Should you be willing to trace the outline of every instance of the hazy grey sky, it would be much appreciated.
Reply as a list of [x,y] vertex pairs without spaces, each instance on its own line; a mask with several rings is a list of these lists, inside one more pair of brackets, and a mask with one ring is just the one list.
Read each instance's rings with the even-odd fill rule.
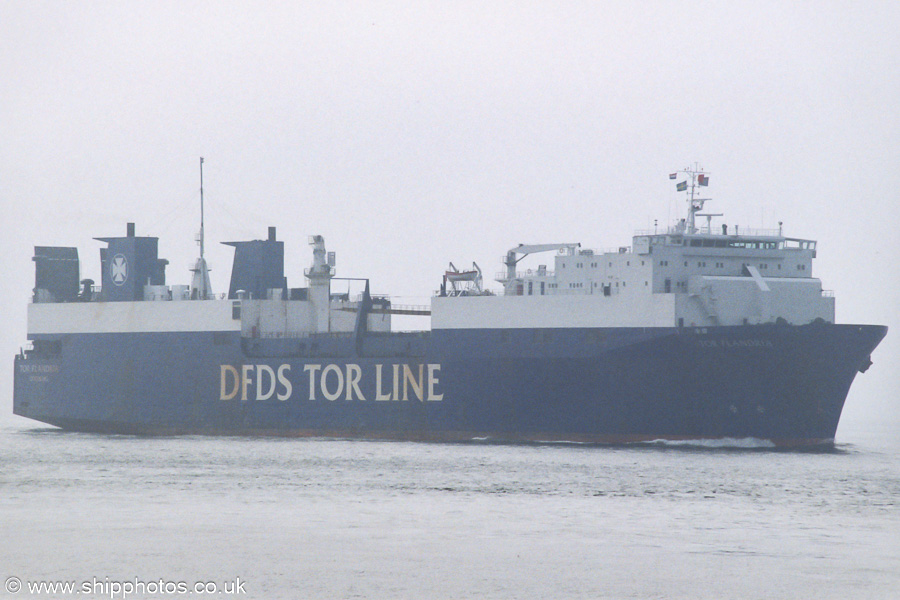
[[820,240],[814,274],[836,293],[838,321],[888,324],[893,328],[851,393],[846,415],[900,414],[896,397],[900,384],[900,109],[900,5],[896,2],[321,2],[0,2],[0,200],[3,210],[0,354],[10,362],[0,372],[0,413],[11,407],[12,356],[25,341],[25,310],[33,285],[33,245],[77,245],[84,277],[99,279],[99,236],[120,235],[133,220],[139,235],[158,235],[170,283],[188,283],[199,218],[199,157],[204,155],[208,243],[214,290],[226,291],[232,251],[218,241],[261,238],[272,224],[286,243],[288,283],[298,287],[310,256],[305,236],[319,232],[338,256],[339,275],[372,277],[373,290],[424,303],[448,263],[478,262],[489,275],[500,270],[499,257],[516,243],[579,241],[596,249],[630,244],[632,231],[676,219],[685,210],[666,175],[697,160],[711,173],[712,210],[726,213],[726,223],[769,228],[784,220],[786,233]]

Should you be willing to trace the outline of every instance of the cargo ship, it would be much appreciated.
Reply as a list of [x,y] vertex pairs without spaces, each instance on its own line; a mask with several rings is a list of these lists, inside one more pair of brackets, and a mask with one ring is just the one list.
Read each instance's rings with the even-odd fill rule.
[[[835,324],[835,298],[811,272],[817,241],[785,236],[782,230],[753,230],[712,223],[722,215],[702,212],[710,176],[696,165],[669,175],[687,202],[687,217],[668,227],[634,233],[631,245],[599,252],[574,243],[516,245],[503,257],[497,292],[486,289],[477,263],[462,271],[451,263],[427,306],[403,306],[371,293],[368,279],[355,278],[359,294],[335,293],[336,261],[320,235],[308,238],[313,257],[302,286],[290,287],[284,273],[284,244],[271,226],[265,239],[228,242],[235,254],[228,291],[214,295],[204,257],[201,160],[201,247],[189,285],[168,285],[157,237],[138,237],[131,222],[124,236],[100,238],[101,284],[82,278],[76,247],[35,247],[35,289],[28,311],[28,347],[15,356],[14,413],[68,430],[147,435],[270,435],[435,441],[578,442],[613,444],[662,440],[760,439],[782,446],[831,445],[852,380],[871,365],[871,354],[888,331],[883,325]],[[412,332],[391,330],[392,315],[429,315],[430,328]],[[524,258],[544,253],[553,260],[524,271],[518,267]]]

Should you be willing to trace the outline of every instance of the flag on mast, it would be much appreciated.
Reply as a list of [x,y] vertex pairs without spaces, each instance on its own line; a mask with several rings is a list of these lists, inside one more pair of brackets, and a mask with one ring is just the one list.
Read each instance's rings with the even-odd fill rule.
[[676,189],[679,192],[686,191],[687,189],[687,183],[686,181],[682,181],[677,184]]
[[669,179],[672,180],[676,179],[677,177],[677,173],[672,173],[670,174],[669,175]]
[[703,174],[699,174],[698,177],[698,182],[700,186],[708,186],[709,181],[709,177],[707,175]]

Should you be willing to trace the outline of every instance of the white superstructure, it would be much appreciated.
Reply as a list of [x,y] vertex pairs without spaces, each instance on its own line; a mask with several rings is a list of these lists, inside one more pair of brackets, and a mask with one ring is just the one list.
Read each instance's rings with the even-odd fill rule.
[[[193,285],[143,285],[141,300],[104,302],[102,288],[88,285],[79,301],[57,302],[48,291],[36,288],[35,301],[28,306],[28,334],[147,333],[217,332],[240,331],[245,338],[299,338],[322,334],[348,337],[359,329],[358,316],[361,307],[365,304],[363,329],[368,332],[389,332],[391,328],[391,314],[412,312],[392,309],[389,299],[381,297],[365,298],[367,292],[351,299],[349,294],[332,294],[331,283],[335,278],[334,253],[326,252],[323,236],[311,236],[309,243],[313,250],[313,263],[304,272],[309,283],[307,288],[291,290],[293,297],[289,297],[286,289],[272,288],[267,290],[264,298],[242,292],[235,298],[204,299],[202,289],[197,293],[196,274]],[[201,279],[209,280],[205,270]]]
[[[521,245],[511,249],[504,260],[506,270],[496,275],[505,295],[432,299],[432,328],[629,327],[716,326],[769,323],[782,320],[792,324],[805,324],[818,319],[834,323],[834,298],[812,274],[812,260],[816,254],[816,241],[785,237],[780,229],[759,231],[712,227],[712,218],[722,215],[699,213],[707,199],[696,198],[695,190],[708,184],[708,175],[697,169],[685,169],[690,181],[678,184],[680,190],[689,191],[689,217],[663,232],[636,232],[631,246],[605,251],[590,250],[573,243],[557,244]],[[516,271],[517,255],[555,250],[553,269],[543,265],[528,271]],[[695,216],[706,217],[706,227],[697,227]]]
[[[191,285],[165,285],[165,261],[157,255],[157,238],[135,236],[134,224],[129,222],[125,237],[96,238],[109,246],[101,250],[103,289],[95,288],[90,279],[80,280],[76,248],[35,247],[37,267],[34,301],[29,308],[29,334],[79,333],[240,331],[244,338],[299,338],[319,335],[344,336],[391,332],[391,315],[431,315],[431,329],[662,327],[703,327],[748,325],[783,322],[800,326],[817,320],[835,322],[834,298],[811,273],[816,241],[783,236],[782,229],[762,231],[713,226],[712,219],[722,215],[701,212],[708,199],[697,197],[697,190],[708,185],[709,175],[696,168],[681,171],[688,178],[676,185],[687,194],[688,216],[666,230],[636,232],[631,245],[601,252],[581,247],[580,243],[521,244],[509,250],[502,260],[505,269],[495,279],[504,286],[500,296],[482,288],[482,271],[475,262],[469,270],[459,270],[451,262],[431,307],[393,306],[387,297],[371,297],[367,279],[335,278],[335,254],[327,251],[322,236],[309,237],[314,261],[304,272],[308,287],[289,288],[283,272],[283,243],[276,240],[273,226],[266,240],[226,243],[236,248],[230,291],[216,300],[210,289],[202,248]],[[528,255],[552,252],[553,264],[522,271],[518,264]],[[332,292],[332,280],[355,281],[366,289],[357,296]],[[697,217],[707,219],[699,227]]]

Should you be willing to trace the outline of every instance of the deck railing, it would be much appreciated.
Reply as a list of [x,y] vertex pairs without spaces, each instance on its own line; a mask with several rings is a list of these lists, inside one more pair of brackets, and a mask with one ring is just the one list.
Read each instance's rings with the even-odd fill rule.
[[725,237],[750,236],[779,237],[783,237],[782,231],[778,229],[774,229],[741,227],[733,228],[729,226],[727,234],[723,234],[720,226],[718,229],[714,226],[711,231],[704,226],[698,228],[696,234],[689,234],[684,231],[680,231],[677,227],[672,226],[665,228],[661,227],[653,229],[641,229],[633,231],[635,236],[659,235],[666,234],[671,235],[683,234],[688,235],[713,235]]

